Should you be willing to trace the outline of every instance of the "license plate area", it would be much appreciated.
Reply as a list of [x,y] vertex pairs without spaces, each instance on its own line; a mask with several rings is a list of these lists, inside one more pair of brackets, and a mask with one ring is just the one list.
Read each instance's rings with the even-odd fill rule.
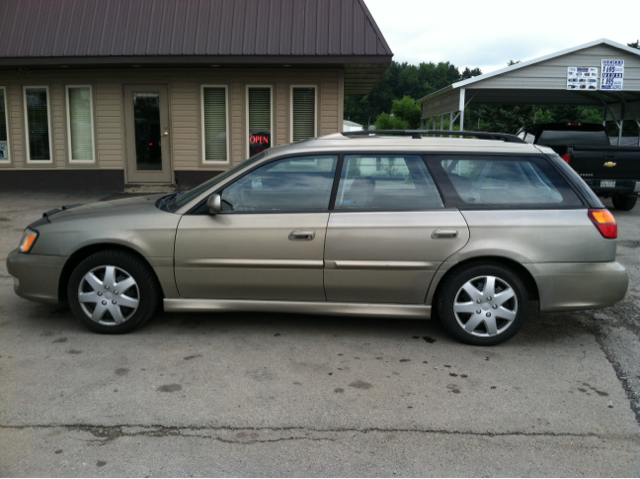
[[600,187],[603,188],[615,188],[616,184],[616,181],[614,180],[601,180],[600,183]]

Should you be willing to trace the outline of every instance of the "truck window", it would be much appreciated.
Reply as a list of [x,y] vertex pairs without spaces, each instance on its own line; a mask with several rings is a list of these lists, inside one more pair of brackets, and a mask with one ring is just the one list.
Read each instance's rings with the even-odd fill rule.
[[575,146],[598,145],[609,146],[610,144],[609,139],[605,131],[566,131],[560,130],[556,131],[552,130],[544,130],[541,135],[537,143],[546,146]]

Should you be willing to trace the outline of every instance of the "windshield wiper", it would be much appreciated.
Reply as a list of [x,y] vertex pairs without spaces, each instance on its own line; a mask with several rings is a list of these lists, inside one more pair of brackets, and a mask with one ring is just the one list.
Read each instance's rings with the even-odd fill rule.
[[[160,209],[165,210],[165,209],[170,201],[177,197],[181,192],[175,192],[168,195],[162,197],[157,201],[156,206]],[[166,208],[167,212],[169,208]]]

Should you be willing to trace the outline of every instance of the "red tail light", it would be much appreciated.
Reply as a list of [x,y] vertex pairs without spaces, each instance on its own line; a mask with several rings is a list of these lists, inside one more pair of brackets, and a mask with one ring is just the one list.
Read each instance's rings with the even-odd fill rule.
[[606,209],[590,209],[588,212],[588,216],[604,238],[611,239],[617,239],[617,224],[613,215]]
[[562,155],[561,154],[561,158],[568,164],[570,164],[571,156],[571,154],[570,153],[566,153]]

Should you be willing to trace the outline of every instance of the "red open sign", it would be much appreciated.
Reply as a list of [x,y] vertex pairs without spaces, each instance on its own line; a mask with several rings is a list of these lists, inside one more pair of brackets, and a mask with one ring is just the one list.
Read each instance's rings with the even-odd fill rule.
[[249,140],[249,156],[252,156],[270,147],[270,133],[258,133],[250,135]]

